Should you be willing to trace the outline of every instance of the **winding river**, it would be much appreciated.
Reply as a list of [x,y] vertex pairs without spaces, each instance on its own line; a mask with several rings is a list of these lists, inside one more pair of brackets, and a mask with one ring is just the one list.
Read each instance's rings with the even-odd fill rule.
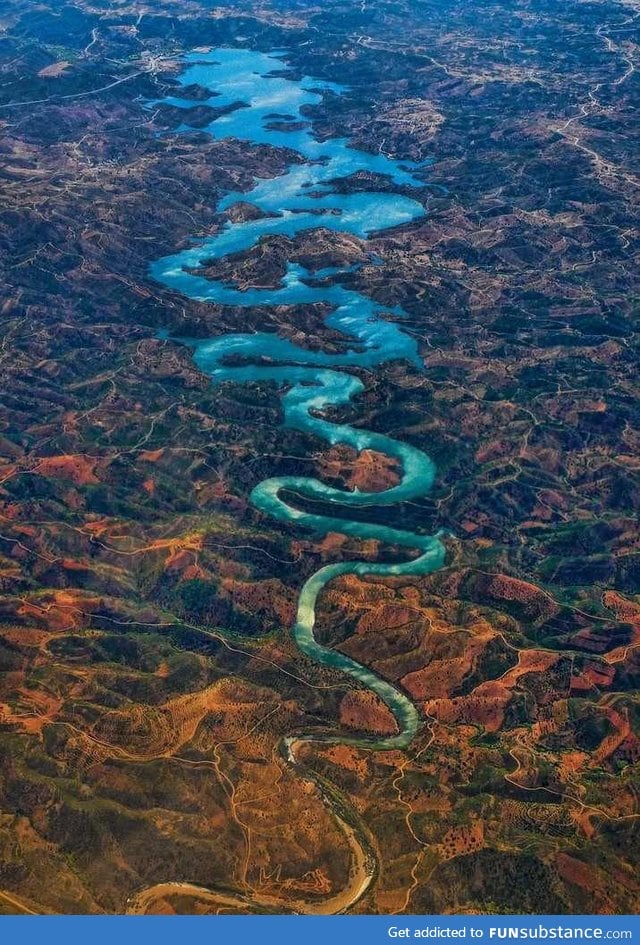
[[[402,358],[421,368],[415,339],[383,315],[404,316],[401,308],[383,308],[366,296],[340,285],[337,278],[344,270],[326,269],[311,273],[291,262],[278,288],[244,290],[196,274],[207,262],[250,249],[270,233],[289,236],[318,227],[349,233],[365,240],[369,235],[425,216],[422,202],[397,193],[360,192],[346,195],[336,192],[334,182],[363,170],[385,176],[401,188],[425,188],[415,165],[402,164],[386,156],[356,150],[344,137],[318,141],[303,110],[320,102],[324,94],[342,95],[345,88],[322,80],[288,74],[283,54],[226,48],[188,54],[178,81],[183,87],[196,85],[211,92],[205,100],[170,95],[161,102],[186,110],[206,103],[219,111],[205,131],[214,138],[238,138],[252,145],[266,144],[296,152],[299,159],[282,175],[268,179],[257,178],[248,192],[228,194],[218,205],[220,212],[243,200],[264,212],[258,219],[226,223],[218,233],[152,265],[152,277],[168,288],[196,300],[232,306],[265,306],[325,303],[332,309],[325,323],[345,336],[345,351],[335,354],[309,351],[271,333],[231,334],[211,339],[179,339],[192,347],[195,362],[215,383],[273,381],[281,388],[285,427],[307,432],[331,444],[346,444],[358,451],[368,449],[396,458],[402,471],[399,483],[383,492],[342,491],[311,477],[287,476],[266,479],[253,489],[250,500],[257,509],[279,521],[295,524],[322,536],[330,531],[405,547],[418,554],[403,563],[341,562],[321,568],[301,588],[294,634],[298,647],[310,659],[348,674],[385,701],[397,722],[397,732],[386,737],[302,734],[284,739],[284,753],[289,763],[297,765],[296,750],[302,741],[329,741],[381,750],[407,748],[422,723],[416,707],[400,690],[355,660],[321,645],[314,636],[316,602],[326,583],[344,574],[392,576],[425,575],[443,565],[445,550],[439,537],[414,533],[383,525],[306,512],[290,504],[282,496],[295,494],[339,509],[391,506],[426,494],[434,483],[435,465],[425,453],[389,437],[325,420],[326,408],[347,404],[363,392],[363,384],[348,368],[369,368]],[[356,825],[339,793],[311,772],[305,775],[314,780],[348,840],[353,855],[348,888],[322,902],[286,902],[287,911],[336,912],[349,908],[369,886],[375,870],[372,848],[362,825]],[[177,883],[153,887],[136,896],[131,911],[145,911],[155,899],[170,892],[193,895],[227,905],[275,908],[286,904],[266,897],[244,898]],[[177,131],[193,130],[184,123]]]

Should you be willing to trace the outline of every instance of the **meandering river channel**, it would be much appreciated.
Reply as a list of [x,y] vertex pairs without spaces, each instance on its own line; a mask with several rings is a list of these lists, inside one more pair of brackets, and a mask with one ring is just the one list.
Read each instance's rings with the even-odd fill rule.
[[[339,269],[309,273],[299,265],[289,264],[281,285],[274,289],[241,289],[197,275],[197,270],[207,262],[253,248],[265,235],[283,234],[289,237],[318,226],[366,239],[371,234],[420,218],[426,213],[421,202],[398,193],[338,193],[334,182],[362,170],[385,176],[401,188],[424,188],[424,181],[415,175],[418,167],[352,148],[346,138],[317,139],[304,109],[320,102],[324,94],[343,95],[345,88],[327,81],[289,75],[282,54],[227,48],[189,54],[178,82],[184,87],[196,85],[211,92],[206,100],[172,96],[161,101],[185,110],[205,103],[222,112],[204,130],[216,139],[231,137],[295,151],[299,158],[282,176],[256,180],[248,192],[228,194],[217,206],[222,211],[242,199],[265,213],[258,219],[227,223],[218,233],[152,265],[152,277],[167,287],[196,300],[234,306],[265,306],[325,303],[332,309],[325,323],[345,335],[347,350],[337,354],[309,351],[271,333],[235,334],[204,340],[181,339],[192,346],[195,362],[215,383],[273,381],[281,388],[285,427],[310,433],[331,444],[346,444],[358,451],[368,449],[396,458],[402,471],[399,483],[383,492],[340,491],[312,477],[288,476],[266,479],[253,489],[251,503],[276,520],[302,526],[319,535],[331,532],[403,546],[419,554],[402,563],[341,562],[321,568],[301,588],[294,634],[298,647],[310,659],[348,674],[385,701],[397,721],[398,732],[387,737],[296,735],[284,740],[287,760],[296,765],[296,748],[306,740],[348,743],[379,750],[407,748],[421,726],[421,718],[414,704],[396,687],[353,659],[321,645],[314,637],[315,606],[322,589],[337,576],[346,574],[392,576],[425,575],[443,565],[445,550],[440,538],[331,515],[311,514],[292,505],[282,496],[294,494],[341,509],[390,506],[425,495],[432,487],[435,470],[431,459],[419,450],[392,438],[323,419],[327,408],[346,404],[363,391],[363,383],[348,370],[404,358],[420,367],[415,339],[383,314],[402,317],[403,310],[384,308],[365,296],[338,283]],[[321,902],[281,902],[268,897],[242,898],[180,883],[163,884],[140,893],[132,902],[132,911],[145,911],[159,897],[172,891],[239,907],[262,907],[321,913],[345,911],[366,891],[376,866],[365,830],[353,822],[339,793],[310,773],[346,836],[352,852],[352,870],[347,888]],[[192,130],[185,123],[177,131]]]

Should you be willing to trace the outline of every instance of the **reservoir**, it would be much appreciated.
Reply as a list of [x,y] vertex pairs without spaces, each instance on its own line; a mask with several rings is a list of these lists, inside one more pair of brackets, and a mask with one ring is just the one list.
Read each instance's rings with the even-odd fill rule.
[[[302,511],[281,497],[292,493],[339,508],[387,507],[425,495],[433,485],[435,468],[428,455],[396,439],[324,419],[327,409],[353,401],[365,388],[349,368],[373,368],[399,358],[421,368],[415,339],[388,317],[406,315],[400,308],[384,308],[366,296],[339,284],[339,268],[312,273],[290,262],[279,287],[242,289],[198,275],[197,270],[209,261],[253,248],[267,235],[280,234],[288,237],[318,227],[351,234],[365,241],[369,235],[424,217],[424,207],[418,199],[388,192],[338,193],[335,182],[362,171],[384,176],[399,188],[422,190],[426,184],[415,174],[419,167],[353,148],[345,137],[319,141],[302,109],[318,104],[324,95],[342,95],[345,88],[322,80],[289,76],[282,54],[223,48],[187,55],[178,82],[184,87],[196,85],[210,92],[210,97],[196,101],[176,94],[159,101],[186,110],[208,103],[217,115],[203,130],[216,139],[236,138],[253,145],[269,145],[295,152],[296,160],[278,177],[254,180],[251,190],[225,195],[216,208],[221,212],[241,200],[263,211],[258,219],[226,223],[217,234],[197,240],[185,250],[155,261],[150,269],[153,278],[168,288],[197,301],[248,307],[323,303],[331,308],[325,324],[345,335],[345,350],[339,354],[311,351],[273,333],[231,334],[209,339],[178,339],[191,346],[196,364],[215,383],[273,381],[281,390],[285,427],[309,433],[332,445],[345,444],[359,451],[369,449],[396,458],[402,471],[399,483],[383,492],[342,491],[311,477],[287,476],[266,479],[253,489],[250,500],[256,508],[280,522],[293,523],[320,536],[330,532],[407,547],[409,560],[399,563],[341,562],[321,568],[301,587],[294,636],[300,651],[317,662],[348,674],[385,701],[397,721],[398,733],[385,737],[327,736],[322,739],[379,749],[406,748],[420,727],[421,717],[409,697],[367,667],[315,641],[314,632],[316,602],[326,584],[341,575],[416,576],[428,574],[443,565],[445,550],[439,537],[403,531],[390,526]],[[297,736],[286,741],[317,740],[318,736]],[[193,131],[185,122],[177,132]]]

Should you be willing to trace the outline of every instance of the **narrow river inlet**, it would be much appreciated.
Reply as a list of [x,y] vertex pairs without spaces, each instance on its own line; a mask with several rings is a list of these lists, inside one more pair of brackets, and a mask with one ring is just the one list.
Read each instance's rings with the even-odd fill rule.
[[[302,231],[321,227],[366,239],[372,234],[425,216],[423,203],[398,193],[359,192],[344,195],[335,189],[335,182],[360,171],[382,175],[402,189],[426,186],[416,174],[418,167],[352,148],[344,137],[317,141],[303,108],[320,103],[324,94],[343,95],[345,88],[322,80],[289,77],[282,55],[226,48],[189,54],[178,81],[183,87],[198,86],[211,92],[207,100],[170,96],[160,101],[185,110],[205,103],[222,112],[204,130],[216,139],[232,138],[294,151],[300,158],[282,176],[255,180],[251,191],[228,194],[217,206],[221,212],[241,200],[263,211],[258,219],[226,223],[218,233],[151,265],[151,276],[166,287],[198,301],[246,307],[323,303],[332,309],[325,324],[343,334],[349,347],[339,355],[310,351],[272,333],[231,334],[211,339],[179,339],[192,346],[195,363],[214,383],[272,381],[281,388],[285,427],[312,434],[331,444],[345,444],[359,451],[369,449],[396,459],[402,472],[400,482],[383,492],[342,491],[311,477],[285,476],[263,480],[250,493],[253,506],[280,522],[293,523],[321,536],[332,531],[360,539],[371,539],[417,551],[417,557],[398,563],[341,562],[321,568],[301,587],[294,636],[299,649],[310,659],[349,675],[382,699],[394,715],[399,730],[391,736],[296,735],[284,740],[287,761],[296,764],[296,747],[303,741],[331,741],[379,750],[407,748],[421,726],[420,714],[408,697],[369,668],[315,641],[314,632],[316,602],[325,585],[339,575],[420,576],[441,567],[446,552],[439,537],[400,530],[389,526],[306,512],[292,505],[281,496],[294,494],[341,509],[391,506],[425,495],[432,487],[436,468],[427,454],[389,437],[323,419],[327,409],[347,404],[363,391],[364,385],[348,368],[371,368],[401,358],[421,368],[415,339],[385,315],[404,317],[402,309],[383,307],[365,296],[338,283],[341,268],[310,272],[290,262],[279,288],[243,290],[197,275],[198,269],[210,261],[253,248],[265,236],[279,233],[291,238]],[[311,774],[346,835],[354,857],[349,888],[321,903],[288,902],[289,911],[338,912],[350,907],[369,886],[373,873],[367,842],[344,814],[343,800]],[[142,911],[162,890],[155,886],[137,897],[132,911]],[[222,902],[220,894],[177,883],[168,886]],[[277,907],[279,903],[257,897],[252,906]],[[193,130],[184,123],[177,132]]]

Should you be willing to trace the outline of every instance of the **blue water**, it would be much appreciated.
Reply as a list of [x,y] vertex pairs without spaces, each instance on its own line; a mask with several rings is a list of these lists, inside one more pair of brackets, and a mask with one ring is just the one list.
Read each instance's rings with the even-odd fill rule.
[[[257,220],[225,224],[220,231],[183,251],[156,261],[151,268],[153,277],[167,287],[195,300],[245,307],[325,303],[332,308],[325,324],[345,335],[345,350],[337,355],[308,350],[272,333],[232,334],[210,339],[180,339],[192,346],[197,365],[214,383],[272,381],[281,387],[285,427],[311,433],[331,444],[344,443],[360,451],[367,448],[396,458],[402,471],[400,483],[380,493],[340,491],[312,477],[290,476],[266,479],[253,489],[250,500],[256,508],[282,522],[295,523],[320,535],[332,532],[404,546],[418,553],[406,563],[342,562],[319,569],[301,588],[294,636],[301,651],[319,663],[342,670],[376,693],[391,709],[398,725],[398,734],[383,738],[334,737],[336,741],[382,748],[406,748],[418,730],[421,719],[413,703],[393,685],[340,652],[321,646],[313,635],[317,597],[330,580],[344,574],[395,576],[428,574],[443,564],[445,551],[439,536],[421,535],[387,526],[304,512],[281,497],[285,491],[341,508],[392,505],[424,495],[432,488],[435,472],[432,460],[421,451],[390,437],[325,420],[326,408],[349,403],[363,391],[363,383],[345,368],[370,367],[401,358],[421,368],[415,340],[388,317],[405,315],[401,308],[384,308],[366,296],[331,281],[342,272],[333,268],[311,273],[291,263],[278,288],[245,290],[186,271],[256,246],[265,235],[282,234],[290,238],[305,230],[321,227],[366,239],[371,233],[395,227],[426,215],[420,199],[392,193],[366,192],[346,195],[335,192],[334,181],[362,171],[383,175],[400,188],[425,188],[416,164],[403,164],[380,154],[370,154],[353,148],[345,137],[319,141],[302,109],[318,104],[324,95],[342,95],[344,87],[321,80],[288,76],[283,54],[219,48],[209,53],[193,53],[185,57],[185,68],[178,80],[182,86],[199,85],[211,93],[205,103],[217,109],[237,107],[211,121],[204,130],[215,139],[234,137],[253,145],[268,145],[292,151],[289,170],[276,178],[256,178],[250,191],[229,194],[217,205],[221,212],[242,199],[268,214]],[[185,110],[204,103],[173,95],[160,101]],[[280,130],[283,122],[296,127],[292,131]],[[231,356],[241,364],[234,367],[227,363]],[[177,132],[192,130],[185,122]]]

